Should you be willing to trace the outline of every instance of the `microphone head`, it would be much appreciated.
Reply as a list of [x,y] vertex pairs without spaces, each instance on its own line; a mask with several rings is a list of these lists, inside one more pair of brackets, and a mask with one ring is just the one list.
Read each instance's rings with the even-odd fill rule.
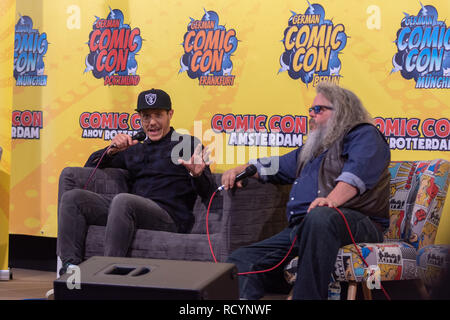
[[146,136],[145,132],[141,131],[137,132],[132,138],[132,140],[136,140],[141,141],[145,140]]
[[[252,164],[245,168],[245,170],[240,173],[237,176],[236,174],[235,182],[242,181],[243,183],[243,187],[247,185],[248,181],[246,179],[256,174],[257,173],[257,169],[255,165]],[[215,191],[220,191],[224,190],[225,186],[226,185],[222,185]],[[233,189],[235,188],[234,186]]]

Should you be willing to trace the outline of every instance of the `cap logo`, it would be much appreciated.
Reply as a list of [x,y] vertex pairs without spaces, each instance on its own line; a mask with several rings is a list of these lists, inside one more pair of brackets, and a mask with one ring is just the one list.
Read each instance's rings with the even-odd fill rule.
[[156,102],[157,96],[157,95],[153,93],[150,93],[145,95],[145,100],[147,103],[147,104],[151,106],[152,105]]

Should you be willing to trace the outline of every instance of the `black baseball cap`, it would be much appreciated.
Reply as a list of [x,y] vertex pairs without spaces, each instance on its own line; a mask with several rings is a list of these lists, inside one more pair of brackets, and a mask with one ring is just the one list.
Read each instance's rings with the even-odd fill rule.
[[152,88],[151,90],[144,91],[139,94],[137,103],[137,107],[136,111],[141,111],[147,109],[158,109],[171,110],[171,100],[169,95],[164,91],[160,89],[156,89]]

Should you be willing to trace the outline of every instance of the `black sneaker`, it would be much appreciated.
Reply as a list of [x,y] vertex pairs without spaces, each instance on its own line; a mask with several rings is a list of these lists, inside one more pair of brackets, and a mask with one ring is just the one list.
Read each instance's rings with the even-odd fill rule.
[[75,266],[76,265],[67,262],[65,263],[63,263],[63,265],[59,271],[59,276],[60,276],[64,275],[71,266]]

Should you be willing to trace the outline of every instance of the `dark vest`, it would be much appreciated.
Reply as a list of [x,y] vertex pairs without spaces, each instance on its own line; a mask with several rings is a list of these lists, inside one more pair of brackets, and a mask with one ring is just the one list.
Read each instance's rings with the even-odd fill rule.
[[[368,216],[385,218],[389,218],[390,174],[388,169],[389,163],[387,163],[378,181],[374,187],[366,190],[363,194],[358,194],[354,197],[342,205],[342,207],[356,210]],[[353,129],[362,124],[357,124],[348,130],[338,139],[331,145],[322,161],[319,171],[318,186],[319,184],[319,197],[325,197],[333,190],[337,183],[335,180],[341,173],[346,159],[342,154],[344,137]],[[387,143],[381,132],[377,129],[384,142]]]

